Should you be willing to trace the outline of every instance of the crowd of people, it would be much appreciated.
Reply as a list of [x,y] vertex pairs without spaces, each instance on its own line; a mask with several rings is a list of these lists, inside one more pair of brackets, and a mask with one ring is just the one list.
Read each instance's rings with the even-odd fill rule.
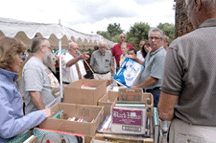
[[[216,36],[214,32],[216,32],[216,0],[185,0],[187,14],[196,30],[175,40],[170,45],[169,38],[159,28],[152,28],[149,32],[148,39],[140,41],[140,50],[136,51],[134,47],[126,41],[126,34],[120,34],[120,43],[116,44],[111,50],[108,50],[105,42],[101,41],[90,57],[87,52],[79,53],[79,47],[77,43],[69,43],[68,49],[69,53],[64,54],[62,61],[62,71],[63,87],[71,83],[84,78],[86,71],[84,67],[84,61],[90,58],[90,65],[94,74],[94,79],[112,80],[111,72],[118,69],[126,57],[131,59],[144,66],[141,75],[139,85],[130,88],[142,88],[144,92],[148,92],[152,94],[154,98],[154,107],[158,107],[159,114],[161,121],[172,121],[170,127],[168,138],[168,142],[216,142],[216,138],[213,133],[216,133],[215,110],[216,92],[215,88],[216,84],[215,80],[216,76],[215,72],[216,64],[215,58],[216,54],[215,50],[216,44],[215,42]],[[0,110],[1,114],[0,123],[0,142],[6,142],[18,135],[38,125],[44,120],[51,115],[50,107],[63,101],[64,97],[60,96],[60,85],[58,80],[53,73],[55,70],[55,58],[52,53],[51,45],[47,39],[39,37],[34,38],[28,58],[23,63],[22,54],[26,49],[26,45],[17,39],[5,37],[0,37]],[[23,85],[18,87],[23,88],[23,95],[21,95],[17,86],[18,73],[20,73]],[[25,101],[25,116],[23,110],[23,97]],[[115,70],[113,58],[114,56],[117,66]]]

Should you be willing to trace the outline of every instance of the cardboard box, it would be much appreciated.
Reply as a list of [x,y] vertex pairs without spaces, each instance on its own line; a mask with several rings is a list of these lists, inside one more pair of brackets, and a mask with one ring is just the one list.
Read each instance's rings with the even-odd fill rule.
[[107,116],[107,115],[111,114],[111,106],[116,104],[118,96],[118,92],[112,91],[108,91],[98,102],[98,106],[104,106],[104,116],[103,121]]
[[[97,104],[99,100],[106,92],[106,80],[102,80],[86,79],[82,79],[78,81],[77,81],[66,86],[65,85],[64,92],[64,103],[82,104],[91,105],[97,105]],[[81,87],[82,85],[86,85],[90,87],[97,87],[94,89],[82,89]]]
[[140,84],[139,83],[141,72],[144,67],[138,63],[128,58],[126,58],[115,75],[114,78],[118,83],[125,86],[126,87],[136,86]]
[[143,101],[143,89],[141,88],[134,89],[128,88],[120,88],[118,92],[119,94],[119,101]]
[[93,138],[93,143],[107,143],[112,142],[127,143],[152,143],[154,142],[152,138],[146,138],[131,136],[122,135],[106,134],[96,134],[94,140]]
[[152,94],[150,93],[143,93],[143,101],[145,101],[146,105],[147,116],[149,117],[153,117],[153,109],[154,105],[153,107],[154,103],[154,99]]
[[112,111],[111,117],[112,115],[111,131],[115,133],[130,134],[139,134],[139,135],[143,134],[143,135],[145,134],[146,116],[146,109],[126,108],[117,107],[113,107],[111,111]]
[[40,124],[39,128],[51,129],[56,130],[69,132],[83,134],[89,136],[94,136],[97,129],[99,129],[103,117],[104,107],[100,106],[81,105],[75,104],[61,103],[59,103],[51,107],[52,116],[53,116],[61,110],[63,110],[65,115],[66,113],[68,117],[72,117],[81,118],[88,122],[67,121],[69,120],[62,119],[58,119],[48,118]]

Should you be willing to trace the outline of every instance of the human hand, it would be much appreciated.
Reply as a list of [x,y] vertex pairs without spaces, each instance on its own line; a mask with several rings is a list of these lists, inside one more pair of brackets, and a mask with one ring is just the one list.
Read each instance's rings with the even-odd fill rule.
[[46,117],[51,117],[51,109],[49,108],[41,110],[45,113]]
[[113,72],[114,70],[114,66],[110,66],[111,71]]
[[135,89],[139,87],[136,86],[132,86],[131,89]]
[[80,56],[81,59],[83,59],[87,60],[89,57],[88,53],[89,54],[88,52],[83,52]]

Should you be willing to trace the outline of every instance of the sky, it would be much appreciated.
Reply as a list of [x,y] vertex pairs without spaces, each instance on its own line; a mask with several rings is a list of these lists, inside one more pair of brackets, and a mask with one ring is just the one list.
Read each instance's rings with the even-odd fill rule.
[[173,10],[173,4],[175,4],[174,0],[38,0],[34,1],[30,0],[1,0],[0,3],[1,6],[0,11],[0,17],[10,18],[27,21],[42,23],[59,23],[59,19],[63,25],[67,26],[77,31],[90,34],[96,34],[97,31],[107,31],[108,24],[120,23],[121,28],[125,33],[129,31],[131,26],[132,26],[137,22],[143,22],[147,23],[152,27],[156,27],[160,23],[165,23],[165,22],[173,24],[175,23],[175,10]]

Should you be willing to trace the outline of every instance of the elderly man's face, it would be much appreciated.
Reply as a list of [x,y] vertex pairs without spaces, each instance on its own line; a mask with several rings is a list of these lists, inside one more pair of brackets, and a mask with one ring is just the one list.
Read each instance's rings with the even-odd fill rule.
[[78,44],[74,43],[72,43],[71,45],[70,43],[70,48],[68,49],[70,54],[74,57],[77,57],[79,52],[79,48]]
[[43,45],[47,48],[43,56],[43,63],[48,67],[54,72],[56,72],[55,65],[56,61],[56,57],[55,56],[51,51],[50,43],[47,41],[46,40],[47,44],[45,45]]
[[158,49],[158,48],[162,46],[162,40],[160,32],[153,32],[150,34],[149,41],[150,45],[152,49],[152,53],[153,52]]
[[125,36],[124,34],[120,36],[120,41],[122,42],[126,42],[126,34]]
[[106,47],[105,43],[100,43],[99,49],[102,54],[105,52],[106,48]]

